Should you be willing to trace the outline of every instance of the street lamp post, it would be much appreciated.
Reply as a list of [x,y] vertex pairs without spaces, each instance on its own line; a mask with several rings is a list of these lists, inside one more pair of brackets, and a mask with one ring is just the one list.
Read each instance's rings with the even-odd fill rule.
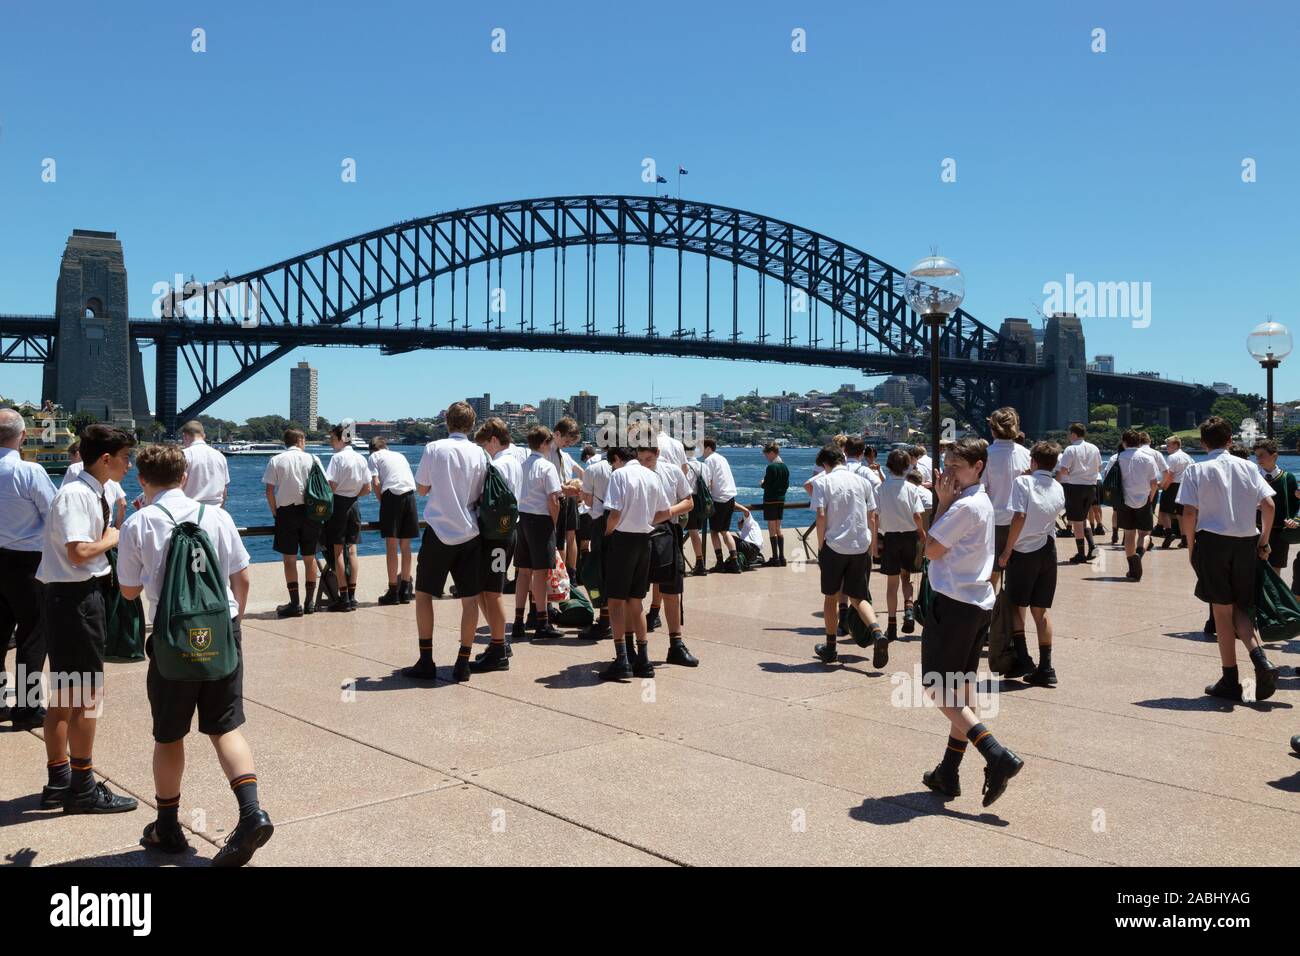
[[933,254],[916,262],[906,277],[905,294],[911,308],[923,317],[930,329],[931,441],[931,451],[934,471],[938,473],[940,464],[940,329],[944,322],[960,305],[964,297],[964,277],[955,263],[944,257]]
[[1273,373],[1280,363],[1292,351],[1292,337],[1285,325],[1269,320],[1257,326],[1250,334],[1247,342],[1248,350],[1266,371],[1267,384],[1266,401],[1266,434],[1269,439],[1274,438],[1274,418]]

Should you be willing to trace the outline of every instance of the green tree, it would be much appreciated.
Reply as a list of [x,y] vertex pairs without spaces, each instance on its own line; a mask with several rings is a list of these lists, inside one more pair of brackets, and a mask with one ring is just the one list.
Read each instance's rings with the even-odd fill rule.
[[1107,422],[1118,417],[1118,407],[1114,404],[1097,404],[1090,407],[1090,422]]
[[96,416],[87,411],[80,411],[73,414],[69,420],[69,427],[74,434],[80,436],[86,427],[93,424],[96,424],[99,420]]
[[265,416],[256,416],[248,419],[244,426],[249,438],[255,441],[274,441],[282,438],[284,432],[290,425],[289,420],[280,415],[269,415]]
[[1211,410],[1211,414],[1224,418],[1235,432],[1239,429],[1243,420],[1251,414],[1248,405],[1234,396],[1223,395],[1214,401]]

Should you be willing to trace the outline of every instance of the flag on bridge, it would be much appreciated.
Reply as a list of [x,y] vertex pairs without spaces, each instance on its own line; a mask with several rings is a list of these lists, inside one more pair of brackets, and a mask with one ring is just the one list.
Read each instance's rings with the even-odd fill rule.
[[683,167],[679,165],[678,170],[678,175],[687,175],[688,171]]
[[656,183],[666,183],[669,181],[661,175],[656,175]]

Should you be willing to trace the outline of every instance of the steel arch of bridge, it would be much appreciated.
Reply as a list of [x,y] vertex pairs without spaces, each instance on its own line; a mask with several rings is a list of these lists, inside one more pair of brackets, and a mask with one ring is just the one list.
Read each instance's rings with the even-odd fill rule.
[[[727,357],[859,368],[864,371],[925,371],[926,328],[904,299],[905,273],[862,251],[803,227],[742,210],[674,198],[594,195],[525,200],[478,206],[411,220],[355,236],[251,272],[178,291],[175,301],[195,300],[189,320],[172,304],[160,323],[132,323],[132,336],[158,341],[158,415],[168,427],[195,414],[297,345],[379,344],[389,353],[436,347],[553,348]],[[944,390],[949,400],[977,422],[994,402],[1000,382],[1029,382],[1045,371],[1026,364],[1021,345],[959,310],[943,330]],[[704,333],[684,328],[681,298],[682,258],[688,253],[705,257],[705,290],[711,289],[713,262],[731,264],[732,306],[730,320],[715,325],[711,294],[706,293]],[[455,315],[457,277],[463,276],[462,303],[468,307],[470,270],[483,265],[485,306],[493,288],[519,287],[518,324],[488,310],[479,322]],[[768,322],[765,293],[758,296],[758,333],[750,340],[741,338],[738,286],[740,267],[785,286],[779,322]],[[648,325],[642,330],[628,327],[626,308],[626,249],[648,247]],[[675,250],[678,287],[675,325],[654,322],[654,253]],[[597,259],[599,246],[617,246],[617,306],[613,330],[602,329],[597,317]],[[584,247],[583,324],[569,323],[554,299],[568,295],[569,250]],[[553,285],[550,329],[537,323],[536,257],[550,251]],[[177,352],[192,376],[200,397],[186,409],[174,413]],[[437,325],[437,279],[450,274],[451,320]],[[367,312],[394,298],[397,311],[367,326]],[[795,289],[808,296],[807,316],[791,309]],[[414,298],[415,315],[402,326],[402,297]],[[231,299],[255,304],[245,315],[230,306]],[[218,360],[225,347],[234,350],[223,375]],[[419,314],[422,290],[432,319]],[[828,325],[822,325],[821,306],[829,309]]]

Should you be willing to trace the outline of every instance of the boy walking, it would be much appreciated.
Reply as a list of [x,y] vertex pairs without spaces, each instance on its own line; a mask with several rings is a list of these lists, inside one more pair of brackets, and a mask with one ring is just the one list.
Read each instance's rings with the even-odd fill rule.
[[387,591],[378,598],[378,604],[387,606],[410,603],[414,595],[411,541],[419,536],[419,521],[413,471],[405,456],[388,448],[387,440],[381,437],[370,439],[371,451],[367,461],[372,491],[379,500],[379,524],[385,546],[388,581]]
[[534,640],[562,638],[564,634],[549,621],[548,580],[549,571],[556,567],[556,523],[560,518],[563,505],[561,479],[549,455],[553,436],[548,428],[538,425],[529,430],[527,440],[531,453],[522,465],[522,493],[518,499],[519,517],[516,542],[515,563],[519,572],[516,587],[516,612],[514,631],[522,635],[524,631],[524,605],[519,588],[531,594],[537,615]]
[[769,443],[764,447],[763,452],[768,462],[764,475],[760,482],[763,492],[763,516],[766,523],[772,550],[771,566],[780,567],[787,565],[784,556],[784,541],[781,529],[785,498],[789,485],[789,469],[780,456],[780,447],[774,443]]
[[[1222,417],[1212,416],[1200,426],[1201,443],[1209,452],[1209,457],[1188,467],[1183,473],[1178,500],[1183,507],[1182,532],[1189,541],[1189,559],[1197,577],[1195,596],[1210,604],[1221,657],[1222,675],[1218,682],[1205,688],[1208,695],[1241,702],[1243,685],[1239,682],[1235,641],[1240,640],[1247,648],[1255,673],[1255,700],[1263,701],[1275,694],[1278,670],[1267,658],[1252,623],[1257,559],[1269,557],[1268,541],[1275,519],[1274,491],[1253,463],[1226,453],[1232,434],[1232,428]],[[1255,523],[1256,509],[1261,517],[1258,530]]]
[[[290,601],[276,608],[277,618],[297,617],[314,612],[318,570],[315,557],[322,524],[307,519],[304,492],[313,467],[319,466],[319,459],[305,451],[305,436],[299,429],[287,429],[282,438],[287,450],[271,458],[266,467],[262,479],[274,524],[273,548],[281,557]],[[300,604],[297,559],[300,554],[303,560],[306,582],[304,599]]]
[[63,807],[64,813],[118,813],[136,809],[136,799],[114,794],[105,783],[95,781],[92,759],[97,720],[103,697],[106,632],[106,592],[111,579],[107,552],[117,545],[120,532],[112,526],[106,491],[107,481],[121,482],[131,466],[132,437],[120,429],[96,423],[85,428],[80,445],[84,470],[53,497],[45,524],[42,553],[37,578],[43,586],[42,624],[46,637],[50,679],[50,700],[44,724],[48,782],[41,795],[42,808]]
[[1150,503],[1163,476],[1154,458],[1140,450],[1140,433],[1130,428],[1122,434],[1122,449],[1108,467],[1120,468],[1123,499],[1115,509],[1115,527],[1124,534],[1123,541],[1129,569],[1125,577],[1136,582],[1142,578],[1142,554],[1137,551],[1137,536],[1151,531],[1152,523]]
[[962,438],[947,451],[945,470],[935,486],[936,512],[926,547],[933,598],[924,626],[922,638],[922,669],[929,693],[950,723],[949,739],[941,764],[923,775],[923,784],[949,798],[960,796],[959,767],[969,742],[974,743],[986,761],[983,806],[988,807],[1002,795],[1009,780],[1021,771],[1024,761],[997,741],[969,705],[995,599],[990,579],[994,562],[994,509],[979,480],[987,461],[987,445],[983,439]]
[[[356,510],[356,501],[371,492],[371,478],[368,463],[352,446],[340,424],[331,429],[331,445],[334,451],[325,474],[333,493],[333,508],[331,516],[324,528],[326,544],[332,548],[336,575],[339,579],[339,597],[329,610],[336,612],[347,612],[357,610],[355,594],[359,576],[359,563],[357,557],[357,545],[359,538],[359,520]],[[345,549],[347,553],[347,567],[350,572],[345,592],[343,585],[344,559]]]
[[137,462],[140,483],[149,504],[131,516],[122,529],[119,545],[118,578],[122,595],[130,601],[146,593],[151,607],[159,607],[173,531],[179,523],[195,522],[211,542],[226,589],[233,639],[240,658],[233,672],[224,678],[204,681],[170,681],[158,671],[152,635],[146,646],[150,660],[145,686],[151,709],[154,741],[153,772],[158,815],[156,821],[147,825],[140,843],[148,849],[179,855],[190,848],[179,822],[180,795],[185,762],[185,740],[197,710],[199,731],[210,738],[239,808],[239,820],[212,861],[214,866],[233,867],[243,866],[271,837],[274,827],[258,799],[258,783],[251,751],[240,729],[245,721],[242,692],[243,662],[240,623],[249,590],[248,556],[231,516],[223,509],[191,499],[181,487],[187,467],[186,456],[174,445],[152,445],[141,450]]
[[[1165,529],[1165,539],[1161,550],[1170,548],[1175,540],[1180,541],[1180,547],[1185,548],[1189,545],[1182,536],[1179,518],[1182,512],[1181,506],[1177,504],[1177,498],[1183,473],[1193,460],[1181,447],[1181,439],[1176,435],[1170,435],[1166,441],[1167,461],[1166,459],[1167,481],[1160,495],[1159,516],[1160,525]],[[1291,507],[1295,509],[1295,502],[1292,498]]]
[[[1047,611],[1052,605],[1057,581],[1057,559],[1055,530],[1057,517],[1066,506],[1066,492],[1052,475],[1058,466],[1060,448],[1055,442],[1038,442],[1031,451],[1034,473],[1014,479],[1010,505],[1013,515],[1007,542],[998,560],[1007,570],[1006,586],[1014,620],[1012,634],[1017,664],[1004,676],[1021,678],[1027,683],[1038,686],[1055,686],[1057,681],[1051,658],[1052,633]],[[1025,634],[1025,608],[1030,610],[1036,626],[1040,658],[1036,667],[1028,653]]]
[[881,558],[881,572],[887,576],[887,597],[888,623],[885,635],[887,642],[897,639],[897,611],[900,580],[904,599],[903,633],[913,633],[915,625],[911,573],[916,563],[919,549],[923,549],[926,536],[924,521],[926,507],[919,485],[908,480],[907,475],[912,462],[905,450],[895,448],[888,457],[886,464],[889,473],[879,489],[878,545],[877,550]]
[[1057,473],[1064,494],[1066,517],[1070,522],[1075,542],[1076,554],[1069,559],[1072,564],[1085,563],[1096,559],[1094,528],[1089,526],[1089,516],[1092,509],[1101,467],[1101,456],[1097,446],[1086,440],[1086,427],[1079,421],[1069,427],[1070,444],[1061,453]]

